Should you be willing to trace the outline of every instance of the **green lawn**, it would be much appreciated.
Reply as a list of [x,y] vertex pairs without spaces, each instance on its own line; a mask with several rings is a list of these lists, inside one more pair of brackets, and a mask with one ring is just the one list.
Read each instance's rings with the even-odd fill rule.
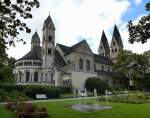
[[[111,104],[113,108],[110,110],[104,110],[93,112],[91,112],[85,113],[73,110],[70,107],[70,105],[74,103],[74,101],[58,101],[56,102],[47,102],[35,103],[39,106],[42,107],[46,107],[48,110],[50,116],[51,114],[51,117],[49,118],[150,118],[150,104],[136,104],[118,103],[109,103],[110,106]],[[0,118],[15,118],[15,113],[10,112],[5,109],[4,110],[4,106],[0,106]],[[100,104],[104,104],[104,102],[99,102]],[[91,100],[87,101],[89,102],[90,101],[91,103]]]

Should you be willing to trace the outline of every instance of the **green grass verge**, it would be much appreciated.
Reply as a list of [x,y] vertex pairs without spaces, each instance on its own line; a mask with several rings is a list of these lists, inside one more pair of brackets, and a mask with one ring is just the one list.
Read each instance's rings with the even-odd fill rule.
[[[75,101],[59,101],[55,102],[48,102],[34,103],[40,107],[45,107],[48,109],[49,117],[50,118],[150,118],[150,105],[149,103],[145,104],[137,104],[119,103],[109,103],[113,108],[110,110],[102,110],[94,112],[88,112],[88,113],[76,111],[71,109],[70,106],[71,105],[75,103]],[[0,108],[0,117],[3,118],[16,118],[15,113],[13,113],[5,109],[4,106],[1,105]],[[93,102],[93,100],[86,100],[87,103]],[[103,102],[96,102],[100,104],[106,104]],[[83,101],[82,99],[82,102],[85,102],[85,100]]]

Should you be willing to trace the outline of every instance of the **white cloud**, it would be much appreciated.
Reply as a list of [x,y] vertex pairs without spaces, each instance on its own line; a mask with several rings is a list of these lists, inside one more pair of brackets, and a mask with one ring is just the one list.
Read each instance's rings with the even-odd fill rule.
[[[36,28],[41,38],[42,36],[42,26],[44,21],[50,12],[52,18],[54,22],[56,29],[56,41],[57,43],[61,43],[67,45],[72,45],[78,42],[79,41],[79,37],[83,37],[86,38],[88,43],[90,43],[91,49],[92,47],[93,52],[97,52],[97,49],[100,41],[102,30],[104,29],[108,38],[108,39],[110,43],[113,27],[115,23],[120,26],[121,26],[122,29],[124,23],[121,18],[123,15],[127,10],[130,4],[131,3],[127,0],[76,0],[39,0],[40,2],[40,8],[38,9],[34,9],[33,12],[33,19],[27,21],[28,25],[32,28],[32,33],[28,34],[28,35],[24,33],[19,34],[24,38],[27,39],[27,45],[25,45],[17,44],[16,48],[11,48],[7,51],[9,55],[14,57],[19,58],[24,55],[24,54],[30,50],[30,40]],[[128,31],[121,30],[122,33],[121,33],[124,40],[128,37],[126,33]]]
[[142,0],[135,0],[135,5],[137,6],[141,4],[142,2]]

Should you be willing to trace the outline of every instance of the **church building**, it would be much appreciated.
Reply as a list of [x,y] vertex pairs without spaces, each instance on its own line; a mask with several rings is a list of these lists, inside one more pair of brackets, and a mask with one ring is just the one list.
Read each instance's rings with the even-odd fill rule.
[[48,16],[44,22],[42,32],[43,32],[42,39],[41,41],[37,32],[34,33],[31,40],[31,50],[21,58],[16,61],[15,66],[16,83],[24,85],[25,84],[42,84],[53,86],[64,86],[66,87],[71,86],[74,88],[79,89],[77,88],[83,89],[84,87],[85,81],[90,77],[98,77],[102,79],[108,83],[110,87],[111,86],[115,83],[112,76],[113,74],[113,70],[112,66],[115,59],[118,53],[122,50],[123,50],[123,45],[122,40],[120,34],[116,25],[115,25],[112,38],[111,44],[110,47],[106,36],[104,31],[103,30],[102,35],[98,49],[98,54],[94,54],[90,48],[86,40],[83,40],[72,46],[68,46],[60,44],[55,42],[55,27],[53,22],[50,16]]

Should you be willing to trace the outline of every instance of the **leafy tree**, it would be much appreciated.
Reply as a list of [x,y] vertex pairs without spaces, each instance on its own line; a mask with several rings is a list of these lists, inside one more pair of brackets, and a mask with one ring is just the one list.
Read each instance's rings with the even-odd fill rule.
[[12,58],[9,58],[5,59],[5,63],[2,63],[0,71],[0,81],[3,82],[4,82],[8,83],[13,82],[15,81],[13,71],[14,66],[15,62],[15,59],[11,57]]
[[141,81],[142,85],[146,87],[150,87],[150,73],[147,73],[147,75],[146,73],[144,77]]
[[126,51],[121,51],[123,52],[119,53],[116,59],[116,63],[114,64],[114,68],[116,71],[118,78],[124,79],[128,79],[129,78],[133,79],[136,85],[139,85],[141,80],[141,77],[142,79],[145,75],[148,69],[148,60],[146,56],[137,54],[134,54],[130,52]]
[[9,66],[11,66],[7,64],[9,59],[8,60],[8,56],[6,53],[7,44],[11,45],[15,45],[15,41],[23,41],[24,43],[26,42],[22,39],[19,39],[18,37],[19,31],[25,31],[26,33],[30,33],[31,31],[30,29],[22,19],[31,19],[32,17],[31,11],[33,7],[39,8],[39,2],[36,0],[0,0],[0,77],[7,71],[5,70],[9,70]]
[[[21,19],[28,19],[32,18],[32,14],[31,13],[32,7],[39,7],[39,2],[36,0],[7,0],[4,0],[0,1],[0,32],[1,44],[5,45],[6,44],[10,44],[10,45],[14,44],[14,39],[18,37],[17,36],[19,33],[19,31],[26,31],[28,33],[32,32],[31,31],[29,27],[27,26],[25,22],[21,21]],[[23,39],[20,40],[23,41]]]
[[[147,42],[148,39],[150,39],[150,14],[146,15],[148,16],[143,16],[139,21],[137,25],[133,25],[133,24],[132,20],[128,22],[129,37],[129,41],[130,43],[139,42],[143,43]],[[148,2],[145,7],[146,7],[146,9],[149,13],[150,9],[150,2]]]

